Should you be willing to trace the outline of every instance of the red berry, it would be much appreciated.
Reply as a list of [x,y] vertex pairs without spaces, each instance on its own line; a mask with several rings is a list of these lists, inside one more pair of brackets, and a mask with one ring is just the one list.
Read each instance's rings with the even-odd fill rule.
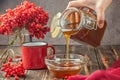
[[1,69],[2,71],[6,72],[5,77],[14,76],[16,76],[15,80],[16,79],[17,80],[19,79],[16,77],[20,76],[25,76],[25,68],[24,70],[21,60],[20,62],[16,64],[12,64],[12,62],[7,62],[5,65],[4,63]]
[[21,58],[21,56],[15,56],[15,58]]
[[18,76],[16,74],[15,79],[16,80],[18,80]]
[[2,67],[7,67],[7,64],[2,64]]
[[7,68],[5,67],[3,67],[2,66],[1,71],[3,71]]
[[13,70],[11,73],[13,75],[17,73]]
[[12,62],[12,58],[8,58],[10,59],[7,61]]

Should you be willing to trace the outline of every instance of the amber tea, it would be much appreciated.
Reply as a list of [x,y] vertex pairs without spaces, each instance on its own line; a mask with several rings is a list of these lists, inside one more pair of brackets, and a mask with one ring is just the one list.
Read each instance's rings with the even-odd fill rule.
[[84,65],[85,61],[85,60],[84,56],[76,54],[69,54],[69,58],[68,56],[69,62],[68,61],[66,58],[66,54],[64,54],[60,53],[62,54],[57,54],[50,56],[49,56],[45,58],[45,62],[50,72],[50,74],[57,78],[66,78],[66,77],[78,74],[81,70],[82,65]]
[[[58,64],[60,65],[56,64],[55,65],[55,66],[62,67],[62,68],[57,69],[53,67],[52,69],[52,66],[49,70],[51,74],[55,77],[60,78],[64,78],[74,75],[78,74],[80,72],[81,68],[76,66],[81,66],[79,65],[74,64],[74,62],[69,62],[69,64],[64,63]],[[71,68],[72,66],[73,68],[73,69]],[[74,67],[75,67],[76,67],[75,69]]]

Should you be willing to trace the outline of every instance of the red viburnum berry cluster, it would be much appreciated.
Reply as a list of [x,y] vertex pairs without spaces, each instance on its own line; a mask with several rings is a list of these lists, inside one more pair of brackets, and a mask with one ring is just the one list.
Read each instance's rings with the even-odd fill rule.
[[12,34],[10,33],[15,33],[15,32],[23,29],[24,28],[34,37],[39,38],[37,39],[42,38],[44,38],[45,34],[50,31],[49,27],[46,26],[47,23],[49,18],[48,13],[41,8],[43,7],[36,7],[35,4],[28,1],[25,1],[21,3],[22,4],[15,7],[17,8],[11,9],[7,9],[5,14],[0,15],[0,34],[7,35]]
[[22,62],[20,62],[16,64],[12,64],[12,58],[10,58],[7,63],[3,64],[1,70],[2,71],[7,72],[5,73],[5,77],[7,77],[14,76],[15,78],[15,80],[18,80],[18,76],[19,77],[25,76],[25,68],[24,70]]

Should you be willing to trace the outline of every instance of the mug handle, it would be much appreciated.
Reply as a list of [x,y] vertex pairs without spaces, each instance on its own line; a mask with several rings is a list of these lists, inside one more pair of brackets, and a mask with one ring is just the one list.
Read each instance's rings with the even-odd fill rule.
[[[52,49],[52,54],[55,54],[55,48],[52,46],[54,45],[48,44],[47,48],[51,48]],[[49,54],[50,56],[51,54],[51,53]]]

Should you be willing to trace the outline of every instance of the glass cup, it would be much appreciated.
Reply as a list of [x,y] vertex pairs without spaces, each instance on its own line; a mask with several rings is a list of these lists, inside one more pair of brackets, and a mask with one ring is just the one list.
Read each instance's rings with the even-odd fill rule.
[[56,78],[66,78],[70,76],[76,75],[80,73],[81,69],[85,62],[85,60],[84,56],[76,54],[70,54],[69,56],[69,60],[66,59],[66,54],[56,54],[54,55],[46,56],[45,58],[45,62],[50,73],[50,74]]

